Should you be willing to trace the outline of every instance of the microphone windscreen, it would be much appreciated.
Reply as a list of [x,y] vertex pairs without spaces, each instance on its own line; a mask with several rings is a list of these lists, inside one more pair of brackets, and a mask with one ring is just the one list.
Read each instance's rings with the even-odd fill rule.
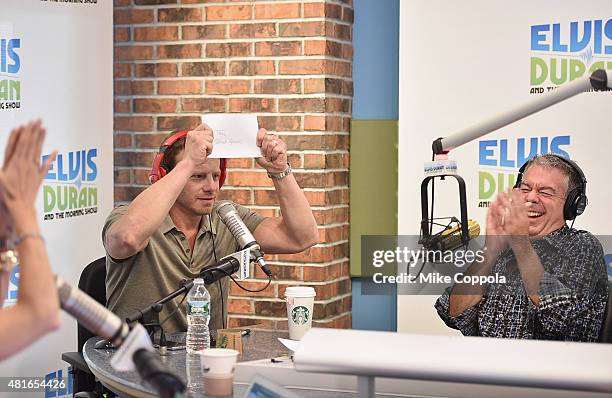
[[227,214],[233,211],[235,211],[235,207],[233,205],[230,201],[221,201],[217,206],[217,213],[220,218],[224,218]]
[[[468,221],[468,226],[469,234],[470,238],[474,238],[480,235],[480,226],[477,221],[471,219],[469,220]],[[461,226],[460,224],[456,226],[455,227],[444,230],[441,234],[443,236],[459,233],[461,232]]]
[[[440,250],[455,250],[463,245],[461,234],[461,225],[459,224],[452,228],[447,229],[442,232],[439,240]],[[480,227],[478,223],[474,220],[469,219],[468,222],[468,231],[469,239],[477,238],[480,234]]]

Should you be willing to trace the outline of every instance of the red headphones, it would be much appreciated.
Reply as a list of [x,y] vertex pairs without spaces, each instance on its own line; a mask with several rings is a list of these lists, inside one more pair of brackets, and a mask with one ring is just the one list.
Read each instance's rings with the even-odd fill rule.
[[[168,173],[161,165],[166,151],[177,141],[187,135],[188,130],[182,130],[165,139],[161,146],[153,161],[152,168],[149,177],[149,181],[153,184]],[[227,175],[226,166],[226,158],[220,158],[220,165],[219,188],[220,189],[224,183]]]

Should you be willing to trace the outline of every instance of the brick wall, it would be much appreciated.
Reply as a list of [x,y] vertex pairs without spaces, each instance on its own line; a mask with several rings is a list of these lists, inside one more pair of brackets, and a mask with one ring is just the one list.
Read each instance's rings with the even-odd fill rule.
[[[229,304],[230,326],[262,323],[272,327],[286,327],[286,308],[281,299],[287,286],[299,284],[313,286],[317,292],[314,311],[314,323],[319,326],[351,327],[351,298],[348,260],[348,151],[352,93],[352,0],[300,1],[132,0],[114,0],[115,8],[114,100],[115,200],[117,204],[129,201],[148,185],[147,180],[151,162],[160,143],[170,130],[197,126],[202,113],[239,112],[257,113],[260,126],[281,136],[288,144],[290,162],[315,214],[322,243],[301,254],[269,256],[268,260],[276,279],[268,289],[259,293],[246,293],[232,284]],[[250,207],[267,216],[279,214],[273,186],[263,170],[251,159],[229,160],[229,175],[220,196]],[[257,268],[255,278],[244,284],[252,288],[262,286],[266,280]]]

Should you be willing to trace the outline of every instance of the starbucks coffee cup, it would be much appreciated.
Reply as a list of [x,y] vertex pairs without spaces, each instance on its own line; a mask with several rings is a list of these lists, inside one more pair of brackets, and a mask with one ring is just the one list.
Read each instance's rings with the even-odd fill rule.
[[295,286],[291,287],[288,287],[285,292],[285,299],[287,306],[288,325],[289,333],[289,338],[293,340],[301,340],[304,335],[311,327],[312,323],[312,319],[314,299],[316,295],[314,288],[302,286]]

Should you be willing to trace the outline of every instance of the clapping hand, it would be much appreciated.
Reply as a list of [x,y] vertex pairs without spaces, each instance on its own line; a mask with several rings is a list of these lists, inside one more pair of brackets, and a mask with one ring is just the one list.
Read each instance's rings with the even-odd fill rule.
[[8,214],[0,219],[0,231],[10,229],[14,224],[17,234],[29,232],[28,228],[32,226],[32,220],[37,225],[35,217],[35,200],[42,181],[49,168],[55,159],[56,152],[47,158],[44,164],[40,164],[42,148],[46,132],[40,119],[15,128],[11,131],[5,151],[4,163],[0,172],[0,208]]

